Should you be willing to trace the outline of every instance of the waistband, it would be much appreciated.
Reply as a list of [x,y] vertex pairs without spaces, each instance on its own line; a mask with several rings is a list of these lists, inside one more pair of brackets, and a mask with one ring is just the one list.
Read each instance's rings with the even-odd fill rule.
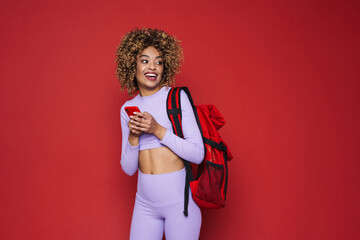
[[158,174],[145,174],[138,170],[138,176],[137,191],[136,195],[139,200],[143,202],[152,206],[163,206],[178,203],[184,201],[184,192],[186,172],[185,167],[183,169],[176,171],[168,173]]

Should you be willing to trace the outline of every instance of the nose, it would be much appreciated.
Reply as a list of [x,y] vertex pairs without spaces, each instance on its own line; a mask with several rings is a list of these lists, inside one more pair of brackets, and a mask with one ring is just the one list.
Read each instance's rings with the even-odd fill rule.
[[156,70],[156,63],[153,61],[152,60],[149,64],[149,69],[154,70]]

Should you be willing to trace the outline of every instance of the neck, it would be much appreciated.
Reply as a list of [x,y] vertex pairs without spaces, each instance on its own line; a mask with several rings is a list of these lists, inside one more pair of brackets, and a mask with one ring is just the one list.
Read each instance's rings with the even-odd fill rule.
[[154,94],[160,90],[162,88],[159,86],[153,89],[139,88],[139,90],[140,96],[144,97],[145,96],[149,96]]

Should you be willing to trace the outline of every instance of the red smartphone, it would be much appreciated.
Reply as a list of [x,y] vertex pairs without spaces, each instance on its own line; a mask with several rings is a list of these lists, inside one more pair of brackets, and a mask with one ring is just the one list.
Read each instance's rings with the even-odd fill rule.
[[129,117],[134,115],[134,112],[140,112],[139,108],[136,106],[128,106],[124,108],[126,112]]

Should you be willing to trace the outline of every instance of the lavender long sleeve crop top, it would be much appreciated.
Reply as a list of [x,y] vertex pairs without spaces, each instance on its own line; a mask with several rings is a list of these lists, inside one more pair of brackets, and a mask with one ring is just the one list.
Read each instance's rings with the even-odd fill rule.
[[[142,97],[139,94],[132,99],[126,102],[121,108],[120,112],[122,135],[122,150],[120,163],[124,172],[132,176],[138,168],[138,161],[139,151],[149,149],[161,147],[167,147],[173,151],[176,155],[185,160],[198,164],[204,159],[204,146],[201,134],[197,124],[191,104],[185,92],[181,91],[182,125],[184,140],[173,133],[172,125],[167,115],[166,100],[170,87],[162,87],[159,91],[152,95]],[[129,132],[129,128],[127,124],[130,119],[124,109],[127,106],[137,106],[141,112],[147,112],[151,114],[159,124],[167,129],[162,141],[152,134],[142,133],[139,138],[139,143],[136,147],[131,145],[128,140]]]

